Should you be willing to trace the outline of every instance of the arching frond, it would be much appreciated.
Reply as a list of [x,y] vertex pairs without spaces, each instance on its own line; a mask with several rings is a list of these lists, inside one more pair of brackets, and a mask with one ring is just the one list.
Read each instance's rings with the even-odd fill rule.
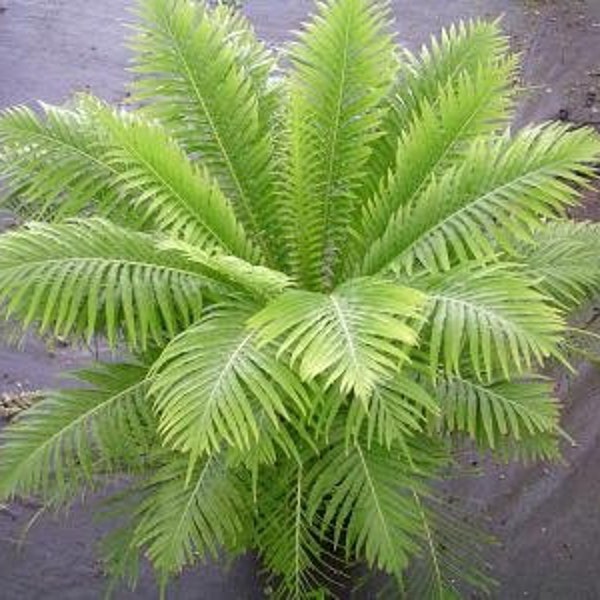
[[502,380],[484,384],[472,378],[452,376],[437,380],[434,392],[440,403],[442,426],[449,431],[457,431],[466,433],[483,447],[495,448],[499,442],[502,447],[502,439],[513,439],[518,440],[541,433],[556,434],[559,420],[559,405],[552,391],[552,383],[535,376],[508,381]]
[[341,0],[322,3],[318,16],[307,27],[290,54],[293,67],[290,86],[290,121],[287,182],[284,186],[284,203],[289,206],[289,222],[284,231],[290,245],[289,251],[300,281],[310,289],[321,289],[323,283],[331,283],[332,269],[345,242],[352,213],[358,201],[355,192],[364,174],[364,168],[369,155],[369,143],[376,137],[381,115],[380,103],[390,87],[396,64],[390,37],[385,33],[388,17],[381,5],[371,0]]
[[5,178],[9,193],[3,200],[13,209],[27,218],[54,220],[76,215],[84,209],[91,210],[105,203],[114,207],[119,197],[114,187],[114,180],[118,174],[103,158],[104,147],[99,138],[98,133],[91,125],[86,116],[80,112],[42,104],[43,116],[26,107],[14,107],[3,112],[0,117],[0,174]]
[[137,523],[131,544],[143,550],[163,580],[179,572],[187,565],[202,559],[217,558],[221,550],[234,550],[240,539],[245,537],[253,515],[247,510],[250,501],[249,488],[234,470],[227,468],[223,458],[219,456],[209,457],[195,466],[189,474],[189,458],[181,455],[172,455],[159,470],[140,485],[140,491],[145,496],[135,511],[134,517]]
[[209,250],[213,248],[251,260],[256,259],[256,251],[249,242],[228,201],[205,169],[191,164],[183,152],[157,124],[122,111],[118,112],[92,98],[80,98],[79,105],[93,126],[102,132],[105,149],[101,159],[117,174],[111,184],[119,193],[120,201],[129,202],[136,211],[156,229],[163,231]]
[[365,440],[369,445],[374,441],[381,446],[389,448],[404,437],[424,430],[427,419],[439,414],[439,408],[436,401],[425,388],[413,380],[405,371],[381,382],[375,387],[372,394],[366,402],[349,401],[348,413],[346,419],[347,435],[355,440],[359,437]]
[[161,248],[180,254],[193,263],[199,272],[204,274],[210,279],[224,284],[234,289],[245,291],[255,297],[268,298],[277,295],[293,284],[286,274],[267,267],[253,265],[237,257],[217,254],[211,254],[191,244],[173,240],[167,240],[160,244]]
[[342,393],[352,392],[366,402],[379,380],[388,378],[398,371],[402,362],[406,360],[406,347],[416,344],[418,334],[406,321],[418,315],[422,304],[423,296],[417,291],[386,282],[365,279],[349,281],[330,294],[292,290],[286,291],[249,320],[251,327],[257,329],[262,343],[268,343],[277,340],[279,344],[279,356],[285,356],[289,351],[289,361],[302,379],[311,380],[324,373],[324,387],[339,383]]
[[256,98],[261,128],[269,129],[275,125],[274,117],[280,108],[281,100],[281,82],[277,75],[277,68],[276,51],[263,41],[258,39],[251,24],[241,10],[236,10],[230,5],[219,3],[211,15],[214,23],[218,23],[221,28],[227,32],[226,41],[233,51],[236,63],[244,75],[250,81]]
[[433,600],[460,600],[471,590],[489,594],[496,582],[485,572],[490,569],[486,562],[486,552],[492,541],[490,536],[482,532],[480,526],[472,523],[473,515],[471,511],[473,507],[467,506],[462,509],[445,502],[431,494],[424,497],[413,490],[413,496],[418,507],[423,531],[420,551],[412,562],[402,581],[404,594],[409,598],[425,598]]
[[343,543],[348,554],[364,558],[371,567],[399,576],[407,566],[410,558],[417,550],[423,533],[418,504],[415,500],[415,493],[427,495],[425,479],[434,475],[446,461],[431,444],[427,448],[412,444],[407,453],[396,448],[391,451],[375,444],[370,446],[358,440],[349,447],[341,440],[324,450],[316,461],[311,474],[314,479],[309,500],[310,515],[314,516],[321,511],[321,526],[323,531],[331,531],[335,545]]
[[454,141],[461,142],[478,132],[488,131],[496,126],[499,120],[505,119],[510,108],[510,92],[502,80],[502,76],[512,59],[508,58],[509,47],[508,39],[502,32],[498,21],[469,20],[442,30],[439,36],[432,37],[429,45],[424,45],[418,54],[413,54],[404,48],[401,56],[399,76],[392,93],[385,99],[386,110],[381,129],[386,133],[374,141],[361,196],[370,197],[379,190],[382,181],[397,163],[398,143],[401,137],[414,127],[414,122],[423,118],[423,111],[428,109],[438,113],[438,103],[454,89],[459,96],[458,89],[466,81],[479,81],[482,70],[488,73],[487,83],[492,85],[495,80],[498,86],[494,95],[482,96],[476,91],[481,103],[473,105],[469,99],[462,98],[472,109],[473,123],[465,122]]
[[529,239],[542,218],[559,215],[579,194],[574,186],[585,184],[592,173],[591,164],[600,151],[600,143],[593,133],[585,129],[570,131],[564,126],[555,124],[525,129],[513,138],[507,135],[497,140],[480,140],[474,143],[461,164],[432,182],[416,202],[414,209],[399,212],[389,225],[385,234],[370,249],[362,268],[363,274],[375,273],[392,265],[408,271],[421,267],[435,271],[448,268],[452,261],[488,257],[496,253],[498,244],[511,248],[511,239]]
[[514,439],[509,436],[500,437],[494,451],[494,457],[507,463],[519,462],[525,464],[532,464],[539,461],[552,462],[559,462],[563,461],[563,455],[560,442],[570,438],[563,431],[557,430],[555,431],[545,431],[533,433],[523,432],[518,440]]
[[51,393],[31,408],[19,420],[3,429],[0,448],[0,494],[5,498],[21,495],[40,494],[55,501],[63,500],[87,484],[91,485],[95,474],[118,470],[122,472],[143,462],[143,456],[156,441],[155,422],[147,392],[146,369],[140,366],[123,364],[105,364],[94,370],[77,372],[77,378],[88,386]]
[[582,301],[600,292],[600,224],[557,220],[546,223],[539,228],[532,243],[525,245],[517,255],[516,259],[523,262],[527,275],[537,280],[536,287],[549,296],[556,299],[560,306],[571,310],[580,305]]
[[256,253],[219,188],[204,169],[190,164],[185,155],[158,125],[123,112],[113,111],[94,98],[81,96],[71,110],[44,105],[43,117],[24,107],[8,110],[0,119],[0,173],[6,175],[13,196],[19,196],[9,205],[25,215],[54,221],[80,214],[101,214],[130,226],[147,227],[169,233],[208,248],[217,247],[224,251],[244,258],[255,259]]
[[[272,193],[271,150],[259,111],[256,84],[249,78],[243,60],[256,56],[255,48],[248,56],[250,31],[238,29],[239,18],[223,18],[222,12],[213,13],[201,3],[171,0],[145,0],[138,11],[142,21],[136,26],[138,33],[132,44],[135,54],[134,70],[138,76],[134,84],[134,98],[143,103],[143,112],[160,120],[188,154],[199,159],[218,180],[222,189],[233,204],[238,217],[248,234],[254,236],[264,251],[271,242],[264,229],[270,218]],[[240,45],[240,34],[246,41]]]
[[18,317],[26,327],[34,322],[42,332],[50,330],[61,336],[80,334],[89,339],[96,333],[105,333],[110,345],[114,345],[122,333],[130,346],[144,348],[151,339],[159,343],[199,317],[202,307],[202,288],[211,283],[182,257],[159,250],[152,237],[117,227],[108,222],[92,219],[54,225],[32,224],[26,230],[13,232],[0,237],[0,297],[4,303],[4,314]]
[[323,540],[315,523],[314,516],[309,515],[307,502],[310,489],[310,480],[302,465],[292,463],[279,468],[276,467],[266,472],[261,479],[259,494],[261,500],[257,507],[259,517],[257,535],[257,547],[259,554],[265,565],[273,575],[274,598],[301,600],[314,594],[327,579],[324,575],[326,560],[330,563],[327,568],[331,573],[335,567],[334,561],[325,550]]
[[508,380],[516,373],[530,372],[534,366],[542,364],[544,358],[551,356],[560,357],[558,346],[565,326],[559,312],[530,284],[503,264],[484,267],[458,269],[430,279],[423,289],[430,297],[425,313],[431,319],[421,337],[427,339],[431,367],[433,375],[440,369],[447,373],[460,374],[465,365],[481,379],[494,380],[499,370]]
[[349,254],[351,263],[364,259],[368,264],[370,256],[363,256],[366,248],[370,255],[378,253],[378,238],[382,237],[399,211],[409,211],[435,176],[439,175],[466,151],[471,140],[496,128],[506,114],[507,96],[514,68],[514,61],[508,58],[493,65],[483,64],[471,75],[465,72],[439,90],[435,105],[421,99],[419,113],[405,129],[398,142],[396,159],[386,180],[382,181],[374,196],[363,208],[360,221],[357,225],[356,240],[363,250],[360,256]]
[[156,379],[151,391],[155,399],[155,407],[160,416],[159,427],[165,444],[175,449],[190,452],[193,456],[218,451],[224,443],[247,450],[260,435],[259,418],[267,418],[277,427],[279,420],[289,418],[289,403],[302,413],[308,401],[305,390],[296,374],[284,363],[278,362],[271,347],[257,348],[255,332],[247,329],[245,324],[251,313],[243,307],[224,306],[211,311],[196,325],[184,331],[168,345],[153,368]]

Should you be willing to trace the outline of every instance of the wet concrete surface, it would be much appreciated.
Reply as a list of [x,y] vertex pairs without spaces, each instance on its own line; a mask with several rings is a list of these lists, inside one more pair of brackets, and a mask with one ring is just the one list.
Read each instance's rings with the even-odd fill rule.
[[[565,448],[565,464],[527,467],[487,465],[483,476],[454,483],[450,489],[473,504],[503,544],[493,553],[493,569],[501,584],[493,596],[505,600],[520,598],[589,600],[600,598],[600,447],[600,373],[587,365],[576,379],[560,389],[565,402],[565,427],[578,445]],[[415,50],[432,32],[456,19],[474,16],[493,18],[504,13],[504,24],[514,47],[522,53],[525,93],[516,118],[519,123],[559,118],[577,123],[600,123],[600,0],[422,0],[392,0],[399,40]],[[64,102],[73,91],[88,90],[111,101],[124,100],[128,54],[123,44],[131,4],[130,0],[0,0],[0,107],[37,101]],[[101,599],[105,584],[92,550],[102,529],[91,520],[88,509],[76,507],[66,520],[40,518],[23,544],[19,544],[22,530],[36,512],[36,506],[19,504],[0,510],[0,600]],[[20,351],[0,343],[0,391],[62,384],[57,375],[64,368],[87,361],[91,355],[62,348],[50,352],[41,341],[28,337]],[[188,571],[170,591],[168,597],[185,600],[261,598],[255,561],[245,557],[229,571],[213,564]],[[245,8],[262,36],[276,44],[286,41],[290,29],[298,28],[313,3],[308,0],[247,0]],[[136,592],[119,591],[117,599],[152,599],[158,597],[152,578],[145,573]],[[588,218],[598,218],[598,192],[589,194],[581,214]]]

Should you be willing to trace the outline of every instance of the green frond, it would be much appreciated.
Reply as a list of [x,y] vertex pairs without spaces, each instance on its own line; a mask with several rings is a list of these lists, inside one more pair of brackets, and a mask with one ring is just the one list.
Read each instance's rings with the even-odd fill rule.
[[105,576],[109,579],[106,592],[108,598],[112,597],[115,589],[119,583],[124,581],[131,589],[135,589],[140,575],[143,558],[139,549],[133,546],[131,542],[135,531],[135,523],[129,516],[133,511],[136,504],[130,500],[138,501],[139,497],[131,495],[131,488],[127,489],[129,502],[123,502],[119,507],[121,512],[112,514],[108,518],[113,517],[116,521],[120,516],[122,524],[124,514],[126,515],[125,524],[115,527],[101,538],[97,548],[98,553]]
[[434,271],[448,269],[453,262],[489,257],[497,253],[497,247],[514,248],[514,240],[530,240],[532,231],[538,227],[542,219],[560,214],[579,195],[576,186],[585,185],[593,173],[591,165],[600,152],[600,142],[593,130],[582,128],[571,132],[565,125],[551,124],[522,130],[512,138],[509,134],[497,139],[480,139],[474,142],[459,164],[431,182],[412,207],[398,213],[388,226],[385,234],[371,246],[361,269],[363,274],[375,273],[392,266],[410,272],[418,267]]
[[[510,63],[508,38],[503,34],[498,21],[491,22],[476,20],[469,20],[442,30],[438,37],[432,37],[429,45],[425,45],[416,56],[404,48],[400,61],[400,74],[392,92],[385,100],[386,113],[380,129],[386,133],[374,141],[363,185],[362,197],[370,197],[380,190],[380,184],[397,163],[399,141],[414,126],[414,122],[423,119],[423,110],[431,110],[440,115],[438,104],[467,81],[479,80],[481,71],[489,73],[488,85],[496,78],[498,85],[494,96],[480,96],[479,90],[474,91],[483,103],[478,106],[472,104],[468,98],[461,98],[472,107],[473,124],[465,122],[457,141],[463,141],[481,128],[482,132],[497,126],[498,121],[507,118],[511,105],[509,99],[510,93],[502,79],[502,74]],[[491,117],[486,124],[486,117]]]
[[[310,490],[310,481],[307,474],[301,465],[289,463],[279,467],[275,467],[263,474],[259,491],[258,518],[256,540],[258,552],[264,564],[272,574],[271,582],[274,588],[274,597],[283,600],[301,600],[312,597],[319,597],[317,593],[327,579],[323,574],[326,569],[332,572],[335,563],[324,548],[324,543],[314,519],[308,512],[308,497]],[[329,567],[324,567],[326,559],[330,563]]]
[[[359,200],[355,193],[365,173],[364,169],[369,155],[369,143],[377,136],[381,116],[380,103],[390,88],[396,65],[390,36],[386,34],[388,14],[381,4],[370,0],[330,0],[319,5],[319,13],[300,36],[291,53],[292,71],[290,78],[290,124],[287,179],[282,202],[290,207],[288,224],[284,229],[297,277],[309,289],[318,289],[331,284],[333,271],[346,241],[350,220]],[[309,173],[309,181],[303,179]]]
[[[145,0],[139,7],[140,23],[136,25],[138,34],[132,42],[135,66],[134,100],[142,103],[142,114],[158,118],[189,155],[200,159],[212,175],[217,178],[222,189],[232,203],[239,219],[246,231],[268,255],[269,240],[265,228],[270,219],[273,182],[270,144],[263,123],[265,118],[259,107],[255,78],[248,78],[248,68],[257,56],[256,45],[249,43],[251,32],[246,28],[240,29],[240,19],[235,17],[224,17],[223,11],[212,12],[201,3],[172,0]],[[260,78],[267,78],[260,66]]]
[[211,15],[212,19],[227,32],[226,42],[234,52],[236,63],[243,73],[249,80],[255,94],[258,108],[258,113],[261,124],[261,131],[272,128],[275,124],[274,116],[280,110],[281,100],[281,84],[277,77],[277,62],[276,51],[271,48],[264,42],[258,39],[251,24],[241,11],[229,6],[222,4],[215,8]]
[[176,454],[171,456],[157,472],[141,483],[140,492],[145,496],[134,511],[134,519],[137,525],[130,544],[142,550],[149,559],[164,582],[171,575],[179,574],[184,567],[201,559],[217,559],[222,550],[235,550],[241,538],[245,538],[252,521],[252,514],[247,510],[251,500],[248,487],[235,470],[228,468],[221,456],[209,457],[197,464],[190,474],[188,457]]
[[419,508],[423,533],[420,551],[412,562],[402,581],[404,593],[407,598],[421,598],[431,600],[459,600],[467,596],[467,591],[488,594],[496,582],[485,573],[489,568],[485,560],[486,551],[493,541],[489,535],[484,534],[477,525],[472,524],[473,514],[468,506],[462,509],[444,502],[433,494],[423,497],[413,491],[416,504]]
[[561,462],[563,459],[560,442],[569,439],[561,430],[537,432],[532,434],[526,431],[522,433],[520,439],[516,440],[507,436],[499,438],[496,448],[494,450],[494,457],[508,464],[509,463],[519,462],[525,464],[532,464],[540,461],[549,462]]
[[0,455],[0,494],[4,499],[19,495],[41,495],[54,501],[65,500],[83,486],[92,485],[96,474],[134,470],[143,460],[143,456],[156,441],[155,422],[147,394],[149,384],[146,379],[147,370],[141,366],[124,364],[104,364],[93,370],[76,372],[77,379],[88,386],[50,393],[26,412],[21,418],[4,429],[1,436]]
[[180,254],[195,265],[198,270],[212,280],[219,282],[234,289],[244,291],[254,297],[267,299],[277,295],[292,285],[290,278],[284,273],[266,267],[254,265],[234,256],[211,254],[193,245],[175,240],[167,240],[160,243],[160,248]]
[[258,332],[261,343],[278,342],[278,355],[287,359],[303,380],[312,380],[322,374],[326,377],[321,384],[326,388],[338,382],[344,395],[352,392],[364,402],[369,398],[376,384],[382,379],[388,379],[396,373],[407,358],[405,349],[417,343],[417,334],[407,320],[418,316],[422,307],[423,295],[417,291],[388,282],[363,279],[348,281],[330,294],[294,290],[286,291],[249,320],[249,325]]
[[576,309],[586,299],[600,292],[600,225],[595,223],[555,220],[543,224],[536,232],[534,239],[517,253],[516,259],[524,265],[527,275],[537,280],[536,287],[543,293],[556,300],[561,307],[571,310]]
[[366,249],[372,255],[378,252],[378,242],[399,212],[410,210],[433,179],[458,160],[468,151],[470,141],[495,129],[506,115],[510,85],[514,69],[514,62],[511,57],[491,65],[483,64],[471,75],[466,71],[439,90],[435,104],[430,104],[425,100],[421,100],[419,113],[404,130],[397,143],[396,159],[389,174],[371,200],[363,206],[355,237],[361,248],[360,255],[349,254],[351,265],[361,260],[369,261],[369,256],[364,256]]
[[418,289],[422,286],[429,299],[424,315],[429,319],[426,329],[421,332],[421,339],[427,339],[432,377],[439,371],[457,375],[464,371],[465,366],[480,379],[494,380],[500,371],[507,380],[519,373],[529,372],[537,365],[542,365],[544,359],[552,356],[560,358],[559,344],[565,325],[557,309],[529,283],[508,266],[501,263],[485,267],[461,268],[433,277],[412,282]]
[[496,448],[498,444],[502,447],[502,439],[511,439],[518,440],[531,437],[541,433],[556,434],[558,430],[559,414],[559,405],[552,391],[552,383],[537,376],[526,377],[510,381],[502,380],[484,384],[472,378],[453,376],[437,379],[435,387],[435,395],[441,406],[441,425],[446,431],[466,433],[482,447]]
[[84,210],[93,210],[105,202],[114,207],[120,197],[114,187],[114,181],[118,174],[103,158],[104,147],[86,115],[76,111],[42,104],[43,116],[24,106],[7,109],[0,114],[0,175],[5,177],[8,193],[3,200],[11,208],[28,218],[57,220],[77,214]]
[[50,330],[58,336],[83,335],[89,340],[96,333],[105,334],[110,345],[114,346],[122,334],[132,348],[145,348],[150,340],[160,344],[199,317],[202,309],[202,288],[211,284],[188,260],[159,249],[151,236],[120,228],[105,221],[90,219],[54,225],[32,224],[26,229],[0,235],[0,295],[4,314],[19,318],[24,327],[35,324],[42,333]]
[[379,445],[389,449],[396,442],[403,440],[405,436],[421,432],[425,429],[427,420],[439,414],[439,407],[436,401],[429,393],[426,388],[412,379],[404,371],[389,379],[381,382],[374,388],[370,397],[364,403],[350,400],[346,420],[347,436],[352,439],[362,438],[370,445],[374,440]]
[[152,369],[155,381],[151,389],[155,408],[159,415],[159,429],[165,445],[194,455],[216,452],[225,444],[242,449],[248,449],[259,439],[261,419],[269,419],[277,428],[280,420],[289,420],[291,409],[304,413],[309,402],[306,392],[297,375],[284,363],[277,361],[273,348],[265,346],[257,347],[256,332],[246,328],[246,323],[251,313],[241,305],[216,307],[195,325],[184,331],[168,345]]
[[102,159],[114,173],[112,185],[119,193],[119,202],[129,202],[137,213],[155,229],[203,247],[207,250],[216,249],[251,260],[257,259],[257,253],[249,241],[232,208],[216,183],[210,176],[206,169],[192,164],[177,145],[159,125],[126,112],[114,110],[92,97],[80,97],[78,107],[86,115],[91,125],[102,133],[103,142],[105,146]]
[[406,437],[422,433],[428,428],[428,422],[440,414],[438,403],[426,386],[405,367],[395,375],[387,379],[382,379],[373,389],[369,397],[360,401],[352,396],[346,396],[334,387],[315,397],[311,412],[306,420],[315,439],[322,443],[327,443],[333,432],[343,422],[346,442],[349,446],[356,440],[363,440],[369,447],[373,442],[388,449],[397,443],[402,443]]
[[411,98],[413,105],[423,99],[430,101],[433,96],[452,79],[457,81],[462,73],[474,73],[484,64],[493,64],[507,55],[509,51],[509,39],[502,31],[499,19],[492,21],[473,19],[465,21],[461,20],[441,30],[440,36],[432,36],[429,45],[424,45],[416,55],[406,52],[408,62],[412,68],[404,76],[408,85],[405,103],[409,103]]
[[253,260],[257,255],[218,186],[203,168],[190,164],[185,155],[158,125],[123,112],[113,111],[94,98],[81,96],[70,110],[44,105],[43,117],[24,107],[9,109],[0,118],[0,173],[6,176],[11,192],[8,198],[9,206],[26,216],[54,221],[81,214],[99,214],[137,228],[143,225],[183,238],[207,248],[216,247],[229,253]]
[[409,563],[410,557],[417,552],[424,532],[418,504],[415,500],[415,493],[427,495],[425,481],[445,464],[446,460],[428,439],[423,446],[415,443],[405,447],[407,451],[396,448],[390,450],[375,444],[368,445],[358,440],[349,448],[341,438],[322,451],[311,470],[311,476],[314,480],[309,498],[310,518],[320,514],[321,527],[324,532],[330,531],[335,545],[344,544],[347,555],[365,559],[370,566],[399,577]]

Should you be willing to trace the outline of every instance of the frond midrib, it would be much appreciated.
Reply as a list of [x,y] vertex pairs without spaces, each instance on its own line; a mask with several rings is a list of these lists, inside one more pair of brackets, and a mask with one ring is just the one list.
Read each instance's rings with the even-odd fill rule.
[[[198,217],[191,208],[185,197],[173,187],[173,184],[163,177],[156,169],[132,144],[128,143],[126,136],[121,136],[121,140],[123,144],[129,151],[133,155],[152,173],[161,184],[171,192],[173,198],[179,201],[187,213],[192,215],[208,233],[214,237],[222,247],[232,254],[236,253],[234,249],[211,227],[205,219],[198,219]],[[197,173],[193,172],[194,181],[196,181]],[[138,184],[136,187],[141,188]]]
[[5,268],[0,265],[0,273],[12,272],[22,270],[32,266],[37,267],[42,267],[47,265],[65,263],[102,263],[108,265],[115,265],[127,267],[141,267],[145,269],[156,269],[181,275],[194,277],[205,282],[207,278],[195,271],[154,263],[150,263],[128,259],[96,257],[64,257],[62,258],[44,259],[35,261],[31,261],[18,265]]
[[350,351],[352,362],[356,369],[360,363],[357,357],[357,354],[353,338],[350,329],[340,305],[334,294],[328,297],[334,309],[335,314],[340,325]]
[[197,482],[189,496],[189,497],[178,521],[172,536],[171,539],[176,540],[178,535],[179,535],[192,508],[195,499],[202,486],[211,466],[211,463],[215,460],[214,457],[209,457],[203,467]]
[[232,178],[239,197],[242,201],[244,206],[244,211],[251,223],[257,240],[264,249],[264,244],[260,235],[258,235],[260,229],[250,203],[235,169],[228,151],[225,146],[216,126],[213,117],[193,75],[193,72],[181,49],[173,32],[168,22],[164,23],[179,58],[182,61],[188,80],[192,85],[193,91],[205,114],[212,132],[217,142],[222,155],[225,160],[229,174]]
[[68,149],[91,161],[97,165],[108,170],[114,175],[118,175],[121,173],[109,164],[105,162],[74,144],[70,144],[59,137],[55,137],[37,130],[33,131],[27,128],[19,128],[20,131],[24,131],[29,135],[60,146]]
[[385,517],[385,513],[382,508],[379,499],[369,468],[364,457],[364,454],[359,443],[355,443],[354,446],[359,456],[371,495],[373,501],[380,521],[383,527],[388,548],[393,548],[392,537],[389,531],[387,521]]
[[435,584],[439,598],[441,600],[443,599],[444,592],[443,587],[443,579],[439,562],[437,550],[435,544],[429,523],[425,514],[420,497],[412,486],[411,491],[418,509],[418,513],[422,523],[425,533],[427,545],[429,549],[430,555],[433,563],[435,575]]
[[339,134],[342,106],[344,94],[344,86],[346,79],[346,73],[348,65],[348,51],[350,32],[350,19],[348,18],[345,23],[342,66],[340,70],[340,77],[336,97],[336,106],[333,124],[333,134],[331,138],[329,146],[328,161],[326,172],[326,189],[324,207],[325,208],[323,229],[325,233],[323,241],[323,254],[326,247],[332,204],[331,200],[333,184],[333,172],[336,155],[337,141]]
[[[253,331],[244,337],[235,347],[231,353],[225,364],[220,372],[218,377],[211,389],[210,393],[207,399],[207,404],[212,406],[214,405],[215,397],[220,389],[222,383],[229,374],[233,370],[235,362],[246,346],[251,341],[255,334]],[[204,419],[210,419],[210,415],[206,414]]]
[[455,210],[423,232],[399,253],[390,258],[385,258],[385,264],[379,266],[371,271],[378,272],[385,269],[393,262],[400,260],[431,232],[444,227],[450,221],[475,205],[483,203],[491,197],[523,181],[569,162],[569,159],[562,159],[549,163],[545,163],[542,167],[525,173],[488,191],[482,195],[475,198],[471,201]]
[[302,570],[300,565],[301,547],[302,508],[301,504],[302,500],[302,468],[299,464],[296,485],[296,494],[295,515],[294,526],[295,530],[294,547],[294,560],[295,564],[294,579],[294,585],[296,597],[301,599],[302,595],[302,587],[301,574]]
[[497,312],[496,312],[486,304],[482,304],[472,300],[468,300],[437,293],[428,296],[431,300],[436,302],[439,301],[452,304],[457,304],[466,307],[471,308],[475,307],[478,314],[483,314],[491,320],[493,321],[500,322],[505,328],[513,331],[517,331],[523,329],[517,325],[516,327],[514,322],[503,314],[501,309]]
[[460,384],[473,388],[485,395],[498,399],[503,404],[511,405],[515,409],[517,413],[521,413],[524,411],[531,412],[526,404],[520,404],[514,400],[506,396],[504,396],[493,390],[492,387],[487,387],[481,383],[470,379],[468,379],[456,374],[452,374],[445,377],[451,381],[454,380],[460,382]]
[[141,388],[150,384],[152,378],[145,377],[145,378],[118,392],[96,405],[90,410],[80,415],[75,419],[67,424],[61,429],[48,438],[23,460],[21,460],[19,464],[30,462],[32,458],[42,453],[49,448],[51,448],[53,443],[64,436],[70,431],[76,428],[100,412],[109,409],[111,405],[116,403],[120,400],[133,392],[138,388]]

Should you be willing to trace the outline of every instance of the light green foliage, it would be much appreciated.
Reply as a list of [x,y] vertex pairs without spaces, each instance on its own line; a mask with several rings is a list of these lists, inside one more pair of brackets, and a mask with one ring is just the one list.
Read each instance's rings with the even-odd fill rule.
[[92,97],[79,97],[66,107],[10,108],[0,115],[0,167],[6,202],[26,223],[0,237],[0,306],[4,315],[36,329],[76,340],[104,339],[130,362],[102,364],[76,375],[82,385],[49,395],[3,431],[0,449],[0,495],[37,494],[60,505],[127,472],[126,488],[110,504],[119,525],[104,541],[104,559],[112,574],[134,583],[141,557],[150,558],[162,585],[197,560],[254,549],[270,572],[275,598],[323,598],[335,592],[338,574],[356,560],[383,571],[409,598],[456,598],[469,586],[487,589],[491,580],[480,570],[482,537],[436,495],[431,482],[452,470],[454,448],[467,440],[503,459],[556,458],[559,453],[559,404],[540,372],[549,359],[564,361],[567,316],[600,288],[598,226],[567,221],[565,211],[591,179],[600,144],[594,132],[551,123],[510,131],[516,61],[497,23],[472,22],[449,28],[414,56],[394,43],[387,7],[375,0],[325,0],[280,63],[237,11],[190,0],[141,0],[134,39],[134,110],[115,109]]

